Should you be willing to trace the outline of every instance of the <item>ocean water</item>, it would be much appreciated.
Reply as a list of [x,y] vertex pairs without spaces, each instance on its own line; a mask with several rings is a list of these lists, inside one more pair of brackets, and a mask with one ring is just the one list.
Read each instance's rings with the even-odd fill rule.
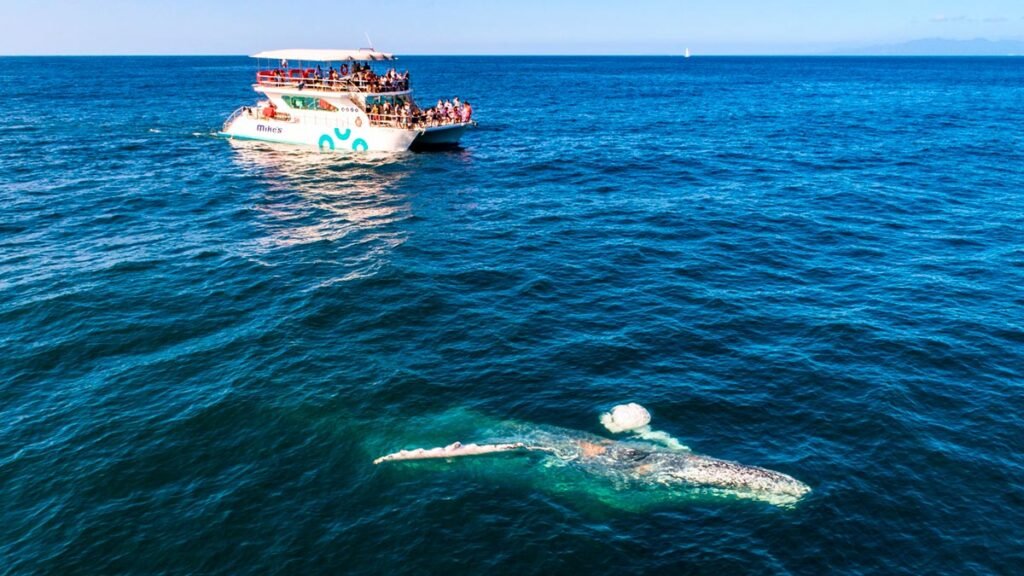
[[[455,151],[359,157],[229,143],[212,136],[235,107],[255,100],[247,58],[1,58],[0,74],[0,574],[735,574],[1013,574],[1024,569],[1024,62],[1013,58],[405,58],[421,103],[456,95],[472,101],[480,124]],[[635,494],[573,488],[530,460],[373,466],[373,457],[403,448],[473,440],[485,422],[520,421],[601,433],[598,413],[627,400],[650,408],[655,425],[701,453],[786,472],[814,488],[794,509],[716,498],[634,500]]]

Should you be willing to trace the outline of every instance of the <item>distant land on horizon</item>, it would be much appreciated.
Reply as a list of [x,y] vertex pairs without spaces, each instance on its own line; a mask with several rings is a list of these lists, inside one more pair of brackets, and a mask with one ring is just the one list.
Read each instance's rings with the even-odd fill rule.
[[829,55],[868,55],[891,56],[995,56],[1024,55],[1024,41],[1018,40],[993,40],[982,38],[963,40],[940,38],[925,38],[899,43],[829,51]]

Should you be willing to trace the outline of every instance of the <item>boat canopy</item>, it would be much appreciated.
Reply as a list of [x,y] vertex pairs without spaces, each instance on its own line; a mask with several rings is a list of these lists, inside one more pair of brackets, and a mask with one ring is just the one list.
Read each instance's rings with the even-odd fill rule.
[[255,58],[262,58],[278,60],[285,60],[319,62],[350,61],[379,61],[396,59],[393,54],[380,52],[370,49],[345,50],[341,49],[284,49],[260,52],[251,56]]

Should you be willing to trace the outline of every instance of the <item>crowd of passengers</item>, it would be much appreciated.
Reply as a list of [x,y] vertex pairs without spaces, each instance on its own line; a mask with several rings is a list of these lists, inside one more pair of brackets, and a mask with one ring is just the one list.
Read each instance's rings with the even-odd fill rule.
[[409,89],[409,74],[407,70],[400,73],[393,67],[384,74],[380,75],[374,72],[368,64],[354,63],[351,68],[346,64],[342,64],[338,70],[331,66],[326,72],[319,64],[315,69],[305,70],[297,69],[289,70],[287,61],[283,61],[280,68],[274,70],[269,73],[261,72],[259,76],[260,81],[270,81],[278,85],[297,83],[299,88],[312,87],[340,90],[355,87],[361,91],[377,93],[405,91]]
[[393,104],[389,102],[373,105],[368,111],[371,121],[375,124],[408,128],[419,127],[430,127],[471,122],[473,110],[469,101],[461,102],[456,96],[453,100],[438,100],[437,105],[425,110],[414,106],[409,102]]

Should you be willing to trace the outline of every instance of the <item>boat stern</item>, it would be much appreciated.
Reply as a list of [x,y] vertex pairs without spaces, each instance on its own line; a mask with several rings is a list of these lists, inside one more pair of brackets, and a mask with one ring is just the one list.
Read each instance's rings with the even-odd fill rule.
[[436,126],[424,128],[412,143],[411,149],[416,150],[447,148],[457,148],[461,138],[467,129],[476,124],[472,123],[460,123],[458,124]]

